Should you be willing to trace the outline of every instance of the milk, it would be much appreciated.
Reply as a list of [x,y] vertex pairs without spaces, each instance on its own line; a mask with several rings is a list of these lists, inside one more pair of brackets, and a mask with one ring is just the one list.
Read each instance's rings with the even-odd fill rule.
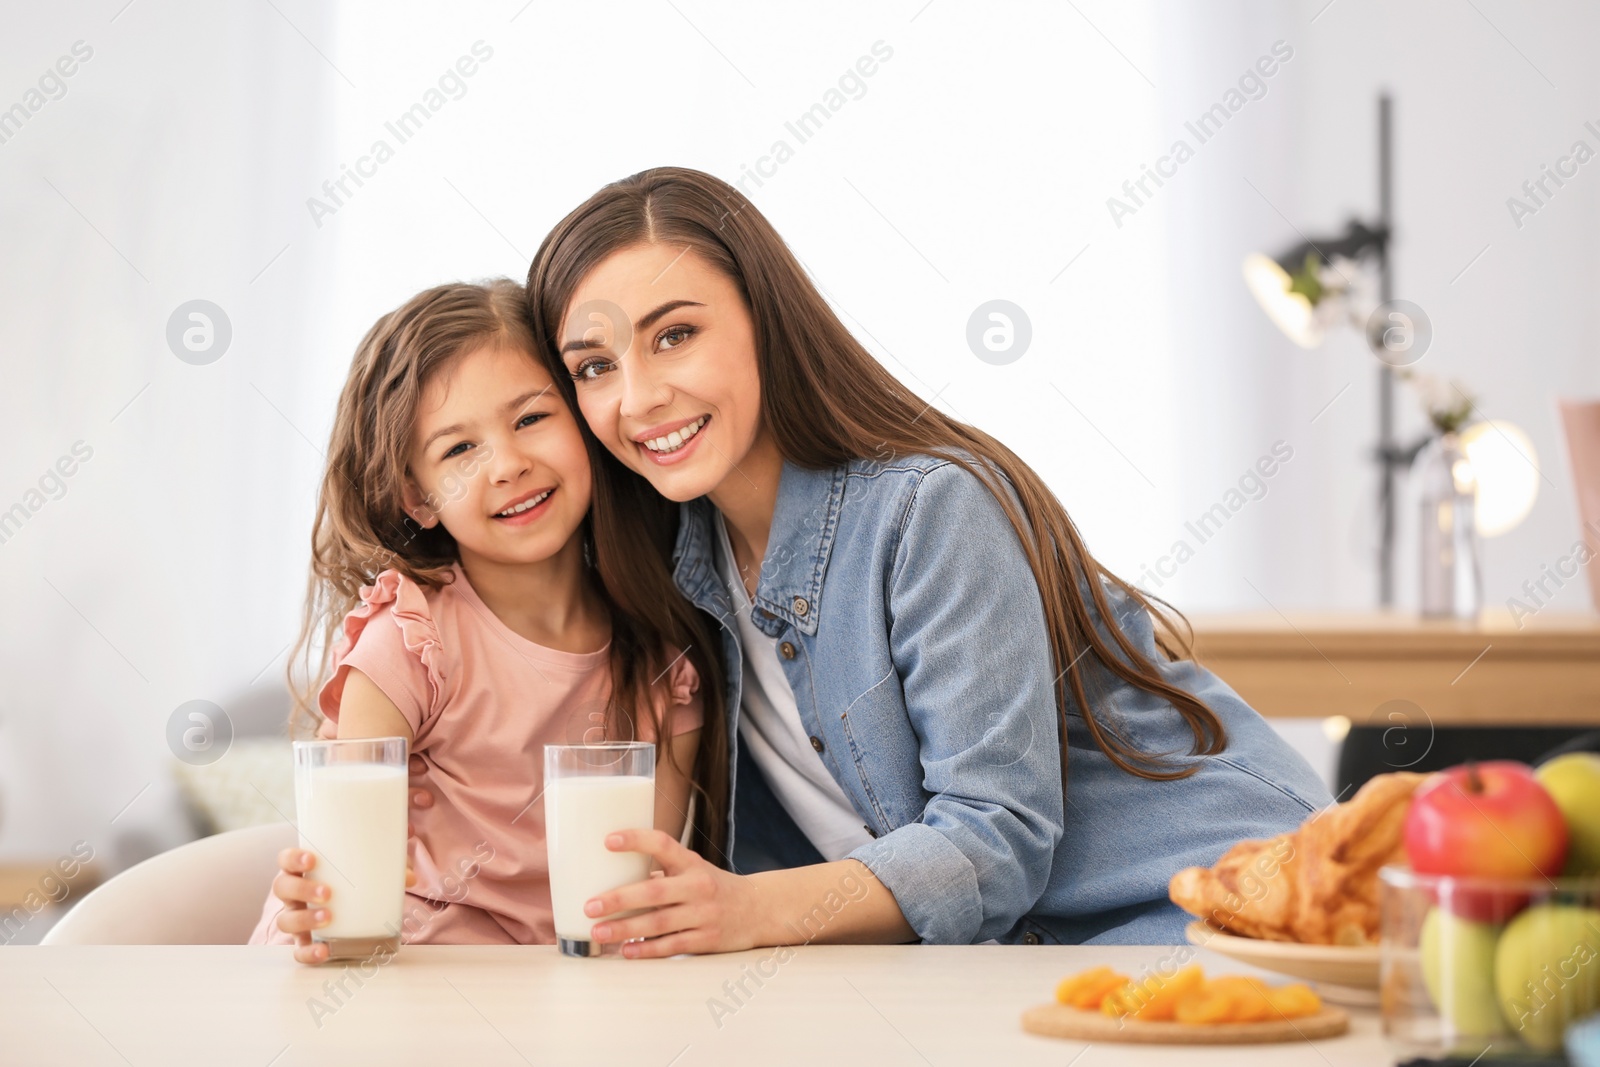
[[351,938],[389,938],[399,933],[405,886],[407,823],[407,771],[404,765],[352,762],[335,762],[300,769],[295,781],[300,846],[314,853],[318,860],[306,878],[330,886],[332,895],[327,905],[332,921],[312,934],[317,941]]
[[654,781],[649,777],[634,775],[563,776],[546,781],[545,810],[554,924],[557,937],[585,941],[590,940],[593,925],[602,920],[584,915],[584,904],[599,893],[649,878],[650,857],[642,853],[609,851],[603,842],[610,833],[627,829],[651,829],[654,824]]

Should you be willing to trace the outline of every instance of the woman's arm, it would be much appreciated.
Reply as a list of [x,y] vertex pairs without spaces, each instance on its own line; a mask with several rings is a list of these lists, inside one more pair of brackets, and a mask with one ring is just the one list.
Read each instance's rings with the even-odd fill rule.
[[1074,665],[1054,663],[1042,598],[1023,546],[995,495],[973,474],[949,462],[924,473],[907,509],[888,586],[889,648],[918,748],[921,792],[928,797],[918,817],[854,849],[848,857],[862,861],[895,894],[909,923],[924,942],[966,945],[1002,936],[1033,908],[1046,888],[1065,828],[1063,746],[1055,684],[1059,672]]
[[637,851],[649,854],[668,876],[626,886],[597,896],[586,905],[586,915],[599,916],[640,908],[656,909],[641,915],[596,925],[593,940],[607,943],[648,937],[652,940],[622,945],[624,956],[642,958],[679,954],[737,951],[759,946],[822,943],[880,944],[917,940],[891,892],[861,863],[853,859],[742,876],[718,868],[662,831],[629,830],[610,835],[605,844],[613,851]]
[[1064,829],[1063,776],[1052,656],[1039,591],[1022,546],[997,500],[977,478],[952,464],[926,473],[907,511],[889,585],[890,647],[910,720],[920,741],[920,788],[929,795],[920,817],[862,845],[843,861],[740,877],[633,834],[611,849],[648,851],[670,876],[603,894],[586,913],[598,916],[638,907],[657,907],[649,914],[602,924],[594,936],[601,942],[653,936],[660,940],[625,946],[629,956],[732,950],[810,940],[965,944],[1004,934],[1034,905],[1045,888]]
[[[838,943],[881,943],[916,939],[893,898],[864,865],[854,859],[743,877],[719,870],[682,844],[690,791],[690,781],[667,762],[657,762],[656,831],[626,831],[607,843],[614,850],[647,852],[665,875],[689,875],[688,891],[709,890],[727,915],[741,916],[735,923],[717,919],[716,908],[706,908],[700,931],[623,948],[626,956],[659,956],[685,952],[725,951],[762,945],[798,944],[812,941]],[[682,911],[675,916],[643,917],[598,926],[593,936],[602,942],[657,936],[675,929],[675,921],[688,915]],[[674,887],[637,894],[648,903],[617,903],[631,898],[630,887],[600,896],[599,916],[639,907],[660,907],[676,896]],[[678,766],[692,768],[698,745],[699,729],[675,736],[671,741]],[[709,946],[702,944],[717,929],[742,929],[749,944],[721,941]],[[652,878],[644,887],[662,887],[663,878]]]
[[765,927],[756,943],[760,945],[802,944],[812,942],[843,944],[877,944],[916,941],[917,937],[904,916],[893,894],[858,860],[847,860],[760,873],[748,877],[768,909]]

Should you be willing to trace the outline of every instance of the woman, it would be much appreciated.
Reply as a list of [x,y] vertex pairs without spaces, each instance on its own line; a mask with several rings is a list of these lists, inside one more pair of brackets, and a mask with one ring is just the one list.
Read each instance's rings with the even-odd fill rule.
[[588,914],[654,909],[597,926],[595,936],[640,957],[806,942],[1182,942],[1185,917],[1166,898],[1168,878],[1183,866],[1212,863],[1233,841],[1288,831],[1331,798],[1310,768],[1224,683],[1186,657],[1187,644],[1149,599],[1099,565],[1044,482],[994,437],[942,415],[886,372],[839,322],[770,224],[732,186],[694,170],[660,167],[607,186],[554,227],[529,269],[530,310],[545,359],[591,433],[597,561],[612,598],[682,647],[721,648],[725,717],[709,703],[697,779],[705,788],[695,820],[701,856],[656,830],[613,834],[608,847],[649,852],[666,875],[598,896]]

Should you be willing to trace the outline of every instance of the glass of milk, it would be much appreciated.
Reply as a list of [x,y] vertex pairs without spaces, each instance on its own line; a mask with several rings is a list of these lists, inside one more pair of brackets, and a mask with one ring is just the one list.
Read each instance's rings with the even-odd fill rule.
[[584,903],[600,893],[649,878],[650,856],[636,852],[613,852],[605,847],[605,837],[618,830],[654,828],[655,745],[643,742],[620,742],[583,745],[545,745],[545,817],[554,923],[559,949],[562,955],[588,957],[601,955],[601,947],[590,939],[594,924],[623,914],[593,918],[584,915]]
[[330,959],[364,959],[387,948],[388,953],[398,952],[405,885],[407,826],[407,742],[402,737],[294,742],[295,788],[300,847],[316,855],[316,862],[305,878],[330,886],[330,923],[312,933],[313,940],[328,944]]

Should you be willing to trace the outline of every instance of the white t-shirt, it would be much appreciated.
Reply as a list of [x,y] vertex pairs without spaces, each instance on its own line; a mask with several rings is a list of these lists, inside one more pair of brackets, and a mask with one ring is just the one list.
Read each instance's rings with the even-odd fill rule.
[[721,575],[734,605],[742,651],[743,677],[739,736],[762,771],[777,798],[826,861],[837,861],[871,839],[865,824],[812,745],[802,723],[794,696],[780,663],[777,639],[766,634],[753,622],[750,598],[739,575],[723,519],[717,512],[715,523],[722,560]]

